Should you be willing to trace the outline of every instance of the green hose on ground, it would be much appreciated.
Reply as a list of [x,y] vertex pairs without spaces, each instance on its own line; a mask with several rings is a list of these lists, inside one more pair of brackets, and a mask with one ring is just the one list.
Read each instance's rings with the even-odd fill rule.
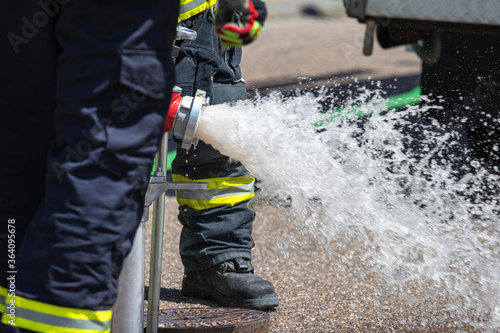
[[[419,86],[409,91],[404,93],[391,96],[385,99],[387,108],[386,112],[390,110],[399,108],[404,107],[410,105],[415,105],[420,103],[421,87]],[[371,111],[367,113],[363,110],[363,105],[357,105],[350,110],[346,113],[343,108],[341,108],[325,112],[327,114],[331,114],[326,118],[318,121],[312,124],[317,127],[322,126],[323,124],[331,122],[335,118],[350,118],[354,116],[358,118],[365,117],[370,115],[373,113]]]

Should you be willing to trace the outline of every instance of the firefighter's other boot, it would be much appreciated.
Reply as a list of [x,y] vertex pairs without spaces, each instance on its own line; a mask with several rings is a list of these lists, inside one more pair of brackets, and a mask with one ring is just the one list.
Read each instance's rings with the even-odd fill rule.
[[241,258],[237,258],[224,262],[202,271],[191,271],[186,269],[182,284],[182,292],[184,296],[196,298],[209,298],[215,301],[221,306],[264,310],[265,309],[271,309],[279,305],[278,299],[273,284],[268,281],[253,274],[253,267],[250,261]]

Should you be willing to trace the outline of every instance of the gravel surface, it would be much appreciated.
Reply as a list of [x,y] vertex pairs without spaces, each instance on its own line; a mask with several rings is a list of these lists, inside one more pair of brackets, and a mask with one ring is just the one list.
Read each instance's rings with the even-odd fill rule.
[[[305,234],[297,227],[285,221],[279,209],[269,206],[257,208],[257,216],[253,234],[256,244],[253,261],[257,274],[273,282],[280,300],[280,306],[271,313],[271,332],[441,332],[474,331],[469,327],[460,324],[460,320],[446,310],[446,300],[442,297],[427,297],[422,301],[411,302],[399,292],[384,284],[376,273],[363,266],[363,262],[341,262],[329,255],[329,251],[311,235]],[[370,79],[374,80],[419,75],[420,62],[416,55],[408,52],[402,47],[390,50],[383,50],[376,46],[372,57],[364,57],[361,52],[364,27],[352,19],[346,18],[339,9],[339,1],[322,1],[310,2],[326,13],[320,18],[305,17],[297,14],[303,3],[296,1],[269,0],[272,10],[264,32],[259,40],[245,49],[242,67],[249,88],[258,89],[262,91],[279,90],[285,91],[299,87]],[[217,305],[209,301],[183,297],[180,292],[183,269],[178,253],[178,241],[181,228],[177,220],[177,205],[173,196],[167,196],[165,220],[162,284],[160,308],[189,308],[212,307]],[[151,223],[147,222],[146,285],[149,285],[149,244]],[[424,280],[419,286],[405,286],[407,295],[423,293]]]
[[[340,262],[329,255],[329,251],[311,235],[303,234],[299,227],[293,226],[283,218],[279,209],[269,206],[258,208],[253,236],[256,243],[253,253],[253,262],[258,275],[274,283],[281,305],[271,313],[271,332],[456,332],[460,331],[475,332],[469,327],[459,324],[460,320],[446,310],[444,298],[427,298],[422,301],[410,302],[397,291],[387,286],[378,278],[376,273],[364,267],[362,262]],[[166,204],[162,280],[160,309],[193,308],[217,307],[217,304],[208,300],[188,298],[180,294],[183,269],[178,252],[178,241],[181,228],[176,219],[177,205],[174,197],[167,195]],[[146,261],[146,284],[148,286],[150,225],[148,221]],[[405,286],[407,295],[418,295],[421,291],[421,286]]]
[[249,89],[256,88],[274,90],[288,90],[303,86],[307,83],[314,86],[348,82],[355,79],[362,80],[375,80],[416,75],[420,72],[420,61],[417,55],[401,47],[386,50],[382,49],[375,43],[373,54],[368,57],[362,54],[364,32],[364,25],[360,24],[354,19],[338,14],[322,18],[300,15],[271,19],[267,22],[266,27],[259,39],[252,44],[246,46],[243,52],[242,71]]

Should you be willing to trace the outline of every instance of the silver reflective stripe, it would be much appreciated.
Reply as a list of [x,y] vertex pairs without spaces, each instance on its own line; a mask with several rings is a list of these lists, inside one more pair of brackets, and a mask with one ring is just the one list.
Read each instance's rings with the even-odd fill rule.
[[108,331],[111,327],[111,321],[107,321],[103,322],[93,320],[77,319],[67,318],[43,313],[27,309],[20,307],[16,307],[16,311],[15,315],[18,317],[34,321],[38,323],[54,326],[86,330],[101,331]]
[[218,198],[227,197],[240,194],[246,194],[254,192],[254,182],[226,188],[198,191],[194,191],[178,190],[176,195],[181,198],[195,200],[208,200]]
[[193,0],[193,1],[183,4],[181,4],[180,9],[180,14],[183,14],[188,12],[208,2],[209,1],[203,0]]

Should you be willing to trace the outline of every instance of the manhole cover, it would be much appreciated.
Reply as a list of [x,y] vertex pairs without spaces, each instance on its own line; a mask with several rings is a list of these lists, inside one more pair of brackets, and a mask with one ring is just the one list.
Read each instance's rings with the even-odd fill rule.
[[184,309],[163,309],[159,310],[158,332],[170,332],[217,332],[248,333],[263,333],[269,331],[270,317],[268,313],[262,311],[236,308],[208,308]]

